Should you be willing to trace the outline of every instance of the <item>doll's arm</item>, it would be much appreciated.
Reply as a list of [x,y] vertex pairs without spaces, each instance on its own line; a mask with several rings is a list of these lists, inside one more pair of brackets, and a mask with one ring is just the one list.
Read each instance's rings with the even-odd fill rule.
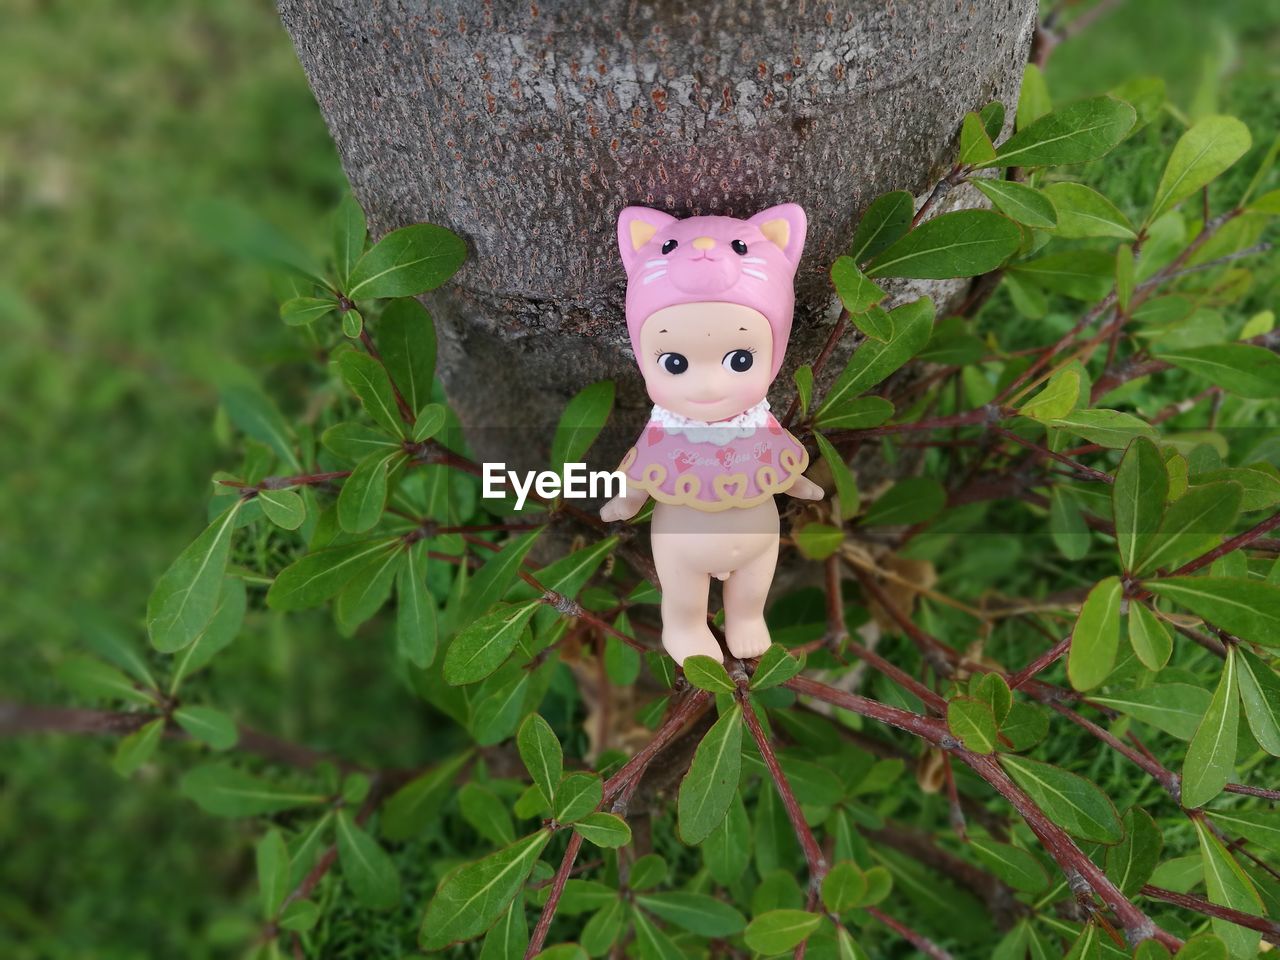
[[606,503],[600,510],[601,519],[608,522],[629,520],[637,514],[649,498],[649,494],[644,490],[631,484],[625,494],[615,497]]
[[799,476],[791,486],[785,491],[787,495],[797,499],[817,501],[823,499],[824,492],[822,487],[803,476]]

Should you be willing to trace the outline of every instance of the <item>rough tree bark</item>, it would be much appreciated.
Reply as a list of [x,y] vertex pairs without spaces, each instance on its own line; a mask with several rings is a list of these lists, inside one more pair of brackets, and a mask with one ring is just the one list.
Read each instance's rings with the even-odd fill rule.
[[[879,193],[902,188],[922,197],[949,167],[962,114],[996,98],[1013,104],[1035,24],[1036,0],[728,0],[706,3],[633,0],[280,0],[279,7],[357,196],[377,233],[420,220],[447,225],[468,240],[470,259],[447,290],[428,298],[441,338],[440,374],[478,454],[528,467],[543,463],[553,424],[568,397],[589,382],[610,376],[619,383],[620,443],[629,442],[648,405],[632,363],[622,318],[623,274],[614,245],[616,213],[626,203],[650,204],[679,215],[717,213],[745,216],[770,203],[793,199],[810,212],[810,240],[797,282],[798,312],[791,362],[815,354],[831,305],[826,269],[848,240],[864,206]],[[775,405],[790,395],[786,372],[775,387]],[[607,443],[603,460],[619,451]]]

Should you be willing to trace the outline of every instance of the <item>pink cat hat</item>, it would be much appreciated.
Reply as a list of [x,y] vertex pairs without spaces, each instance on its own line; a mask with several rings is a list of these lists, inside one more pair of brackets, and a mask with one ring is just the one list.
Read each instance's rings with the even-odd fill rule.
[[775,378],[781,366],[792,324],[794,304],[793,280],[806,237],[807,221],[803,208],[791,202],[767,208],[746,220],[723,216],[702,216],[680,219],[647,207],[629,206],[620,211],[617,230],[619,248],[627,275],[626,319],[633,350],[639,356],[639,335],[645,319],[663,308],[686,303],[727,302],[752,308],[768,319],[773,339],[772,374]]

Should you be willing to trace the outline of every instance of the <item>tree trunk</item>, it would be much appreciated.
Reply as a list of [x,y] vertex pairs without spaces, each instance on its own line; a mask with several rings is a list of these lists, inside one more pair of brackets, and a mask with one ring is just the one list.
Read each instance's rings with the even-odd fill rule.
[[612,377],[618,384],[619,431],[598,455],[606,461],[632,440],[649,406],[629,351],[622,312],[624,275],[615,247],[615,215],[628,202],[650,205],[680,215],[722,213],[742,217],[772,203],[795,200],[810,213],[809,242],[797,279],[797,318],[787,367],[774,388],[775,406],[790,396],[788,371],[818,351],[832,307],[826,270],[848,242],[863,207],[881,192],[903,188],[922,198],[951,165],[961,117],[995,98],[1013,106],[1035,24],[1036,0],[727,0],[703,4],[634,0],[486,0],[280,0],[280,10],[350,178],[375,234],[420,220],[446,225],[467,239],[470,257],[449,288],[426,299],[440,333],[440,374],[478,455],[528,468],[544,463],[553,425],[569,396],[591,381]]

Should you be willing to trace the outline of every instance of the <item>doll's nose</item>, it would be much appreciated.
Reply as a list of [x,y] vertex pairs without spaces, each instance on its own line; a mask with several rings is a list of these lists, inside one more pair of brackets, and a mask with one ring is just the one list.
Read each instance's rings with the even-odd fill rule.
[[715,242],[713,238],[707,237],[700,237],[695,239],[692,243],[693,248],[699,250],[709,250],[715,248]]

